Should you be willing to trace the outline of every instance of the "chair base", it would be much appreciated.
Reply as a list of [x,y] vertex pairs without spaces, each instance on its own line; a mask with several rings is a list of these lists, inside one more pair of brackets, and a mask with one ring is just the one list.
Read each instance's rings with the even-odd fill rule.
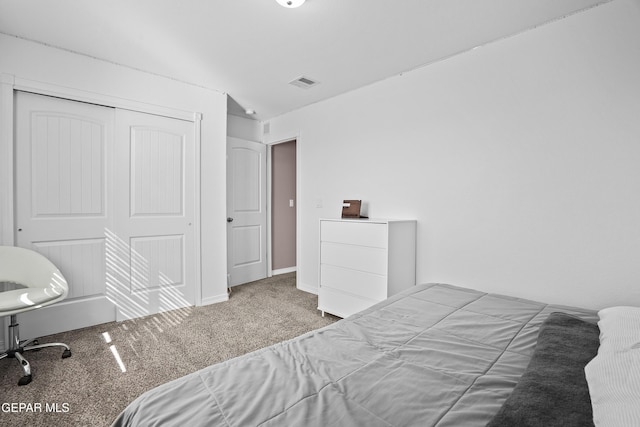
[[62,358],[67,358],[71,356],[71,351],[69,346],[63,343],[51,343],[39,344],[37,340],[35,339],[20,341],[19,336],[19,325],[16,320],[16,315],[11,315],[11,321],[9,327],[10,348],[0,355],[0,360],[6,358],[15,358],[20,364],[24,374],[19,380],[18,385],[24,385],[29,384],[32,380],[31,368],[29,362],[21,355],[27,351],[38,351],[43,348],[52,347],[64,347]]

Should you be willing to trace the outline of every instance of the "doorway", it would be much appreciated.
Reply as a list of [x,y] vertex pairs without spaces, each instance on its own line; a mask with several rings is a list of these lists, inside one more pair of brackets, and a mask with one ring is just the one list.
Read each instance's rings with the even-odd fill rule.
[[282,274],[296,271],[297,267],[296,252],[296,224],[297,220],[296,177],[296,140],[271,145],[271,252],[271,270],[273,275]]

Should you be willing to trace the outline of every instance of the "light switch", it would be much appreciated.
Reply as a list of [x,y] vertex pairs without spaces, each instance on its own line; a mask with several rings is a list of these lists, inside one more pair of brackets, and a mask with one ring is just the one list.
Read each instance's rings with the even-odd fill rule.
[[289,202],[289,207],[294,207],[294,199],[290,199]]

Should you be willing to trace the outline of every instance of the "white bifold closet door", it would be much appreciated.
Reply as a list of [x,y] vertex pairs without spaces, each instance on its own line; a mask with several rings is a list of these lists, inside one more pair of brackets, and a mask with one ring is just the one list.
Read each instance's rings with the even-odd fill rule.
[[118,319],[132,318],[195,304],[194,242],[193,227],[194,203],[194,150],[193,123],[185,121],[17,91],[15,104],[16,242],[18,246],[34,249],[46,256],[58,266],[69,282],[70,291],[66,300],[58,304],[20,315],[21,333],[27,338],[98,324]]
[[112,249],[106,268],[110,270],[109,262],[113,262],[113,278],[107,290],[118,307],[118,321],[190,306],[195,304],[195,256],[194,233],[195,162],[194,123],[125,110],[116,110],[115,189],[114,236],[107,235],[108,249]]

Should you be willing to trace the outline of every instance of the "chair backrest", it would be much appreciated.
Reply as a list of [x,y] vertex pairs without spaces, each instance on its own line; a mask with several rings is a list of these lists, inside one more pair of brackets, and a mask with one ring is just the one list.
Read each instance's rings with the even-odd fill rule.
[[[37,252],[24,248],[8,246],[0,246],[0,282],[16,283],[27,288],[4,292],[0,292],[0,315],[9,315],[3,308],[12,312],[19,312],[48,305],[66,298],[68,291],[67,281],[57,267],[45,257]],[[19,307],[21,299],[25,301],[23,309]],[[13,300],[10,304],[8,300]]]

